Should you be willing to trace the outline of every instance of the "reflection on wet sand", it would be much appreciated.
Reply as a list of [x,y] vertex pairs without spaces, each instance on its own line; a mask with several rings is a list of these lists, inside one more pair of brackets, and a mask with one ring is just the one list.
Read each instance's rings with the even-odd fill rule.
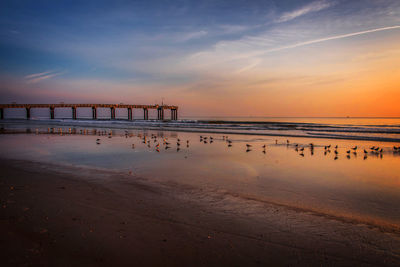
[[[19,130],[2,129],[3,139],[1,145],[10,157],[29,159],[38,159],[37,155],[43,155],[41,160],[123,170],[160,180],[173,180],[198,186],[206,186],[221,187],[237,193],[252,195],[255,199],[271,201],[297,207],[308,208],[330,214],[338,213],[378,220],[400,223],[400,213],[394,203],[400,203],[400,170],[398,162],[400,155],[399,144],[364,141],[350,141],[322,139],[286,138],[271,139],[240,135],[210,135],[161,131],[121,130],[69,127],[48,127]],[[374,198],[368,198],[368,202],[373,202],[374,209],[359,200],[374,193]],[[23,144],[25,140],[30,140],[29,146]],[[368,161],[368,165],[361,163]]]

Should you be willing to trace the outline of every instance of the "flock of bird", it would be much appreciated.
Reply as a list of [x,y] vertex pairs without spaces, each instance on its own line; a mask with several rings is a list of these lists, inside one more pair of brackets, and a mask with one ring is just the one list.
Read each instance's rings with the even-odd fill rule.
[[[125,136],[125,138],[135,137],[135,136],[141,139],[143,144],[147,145],[148,148],[154,147],[157,152],[160,152],[162,146],[166,151],[172,147],[172,141],[165,137],[154,134],[148,136],[144,134],[139,134],[135,135],[125,130],[125,134],[120,136]],[[357,145],[345,151],[346,158],[350,159],[352,155],[356,157],[358,153],[362,154],[364,159],[367,159],[368,155],[378,156],[382,158],[386,148],[375,146],[369,147],[369,149],[360,149]],[[280,143],[275,139],[275,145],[286,145],[286,147],[294,147],[294,149],[301,157],[305,156],[305,150],[308,149],[311,155],[314,155],[314,149],[317,145],[310,143],[308,145],[304,145],[296,143],[291,144],[290,140],[286,140],[286,142]],[[106,136],[109,138],[113,138],[113,131],[100,130],[93,130],[81,129],[78,134],[85,135],[91,135]],[[334,160],[338,159],[341,153],[338,145],[334,146],[330,145],[318,146],[319,147],[323,147],[324,151],[324,155],[329,155],[333,150],[334,156]],[[72,134],[77,134],[78,132],[74,129],[63,130],[62,128],[54,129],[56,128],[48,128],[48,133],[57,133],[62,135],[67,133]],[[199,138],[200,142],[206,144],[211,144],[217,139],[211,136],[206,136],[200,135]],[[189,140],[182,141],[180,138],[176,138],[176,149],[178,152],[185,143],[187,148],[189,148]],[[222,141],[226,142],[228,147],[232,147],[233,141],[228,136],[222,135]],[[249,152],[253,150],[253,144],[245,143],[246,152]],[[392,152],[400,154],[400,146],[393,146]],[[263,144],[260,148],[262,153],[266,154],[267,145]],[[101,144],[101,139],[97,137],[96,142],[97,146]],[[130,148],[135,149],[135,144],[132,144]]]

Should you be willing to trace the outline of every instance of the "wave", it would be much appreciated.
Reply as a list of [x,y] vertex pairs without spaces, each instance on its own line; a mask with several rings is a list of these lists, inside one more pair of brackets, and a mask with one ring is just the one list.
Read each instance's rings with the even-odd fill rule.
[[112,128],[119,129],[142,129],[161,130],[210,133],[233,134],[239,134],[272,136],[303,137],[340,139],[382,141],[389,142],[400,142],[400,124],[376,124],[372,125],[352,124],[315,123],[299,122],[249,121],[198,120],[159,121],[157,120],[137,120],[133,121],[123,120],[82,120],[60,119],[48,120],[50,119],[32,120],[21,120],[9,119],[1,121],[0,125],[7,128],[40,125],[54,125],[84,127]]

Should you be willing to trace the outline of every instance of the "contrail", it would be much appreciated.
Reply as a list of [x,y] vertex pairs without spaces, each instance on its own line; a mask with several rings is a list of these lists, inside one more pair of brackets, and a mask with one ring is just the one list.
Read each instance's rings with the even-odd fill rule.
[[49,74],[55,71],[51,70],[49,71],[48,71],[40,73],[31,74],[24,77],[26,79],[30,79],[41,76]]
[[354,36],[366,34],[376,32],[389,30],[396,29],[400,29],[400,25],[396,25],[398,26],[394,26],[379,28],[363,31],[346,34],[339,35],[313,40],[303,42],[291,45],[276,48],[270,49],[264,52],[265,53],[269,53],[282,50],[289,49],[312,44],[317,43],[333,40],[351,37]]

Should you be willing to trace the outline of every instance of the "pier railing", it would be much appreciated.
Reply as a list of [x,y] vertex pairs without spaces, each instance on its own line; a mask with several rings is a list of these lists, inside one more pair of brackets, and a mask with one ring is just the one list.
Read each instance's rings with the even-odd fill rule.
[[50,118],[53,119],[55,118],[55,108],[71,108],[72,112],[72,119],[77,119],[77,108],[92,108],[92,119],[97,119],[97,108],[110,108],[111,114],[111,119],[116,119],[116,109],[127,109],[128,113],[128,120],[133,120],[134,109],[143,109],[143,119],[148,121],[149,117],[148,109],[157,109],[157,120],[164,120],[164,110],[169,109],[171,112],[171,120],[178,120],[178,106],[164,105],[143,105],[121,104],[67,104],[61,103],[59,104],[0,104],[0,119],[4,119],[4,109],[22,108],[26,108],[26,118],[29,119],[31,118],[31,109],[36,108],[48,108],[50,113]]

